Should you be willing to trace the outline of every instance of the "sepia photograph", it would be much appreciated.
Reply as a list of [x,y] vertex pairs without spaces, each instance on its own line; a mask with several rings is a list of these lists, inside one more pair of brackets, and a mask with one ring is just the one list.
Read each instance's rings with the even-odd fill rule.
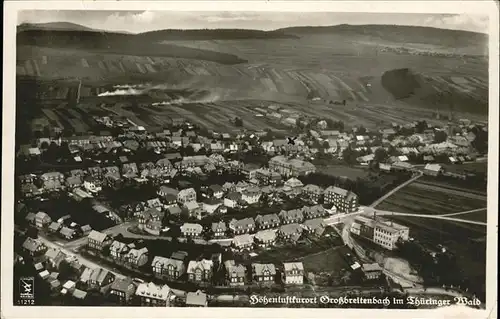
[[401,317],[401,309],[410,317],[456,317],[455,309],[465,318],[496,318],[498,186],[498,6],[494,2],[452,1],[427,3],[415,1],[378,2],[377,7],[359,2],[211,2],[55,1],[37,2],[6,2],[4,24],[4,70],[2,192],[2,318],[76,317],[94,318],[151,316],[196,317],[269,317],[273,316],[326,317],[350,311],[343,317]]

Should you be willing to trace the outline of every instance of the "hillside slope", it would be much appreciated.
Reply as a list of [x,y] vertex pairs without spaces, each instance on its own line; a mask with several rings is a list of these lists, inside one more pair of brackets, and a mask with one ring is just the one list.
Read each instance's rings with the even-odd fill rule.
[[140,33],[136,35],[136,38],[153,42],[164,41],[177,41],[210,40],[241,40],[264,39],[298,39],[299,37],[295,35],[288,34],[282,31],[269,31],[240,29],[214,29],[192,30],[187,30],[169,29],[167,30],[159,30]]
[[25,31],[30,30],[34,30],[57,31],[101,31],[103,30],[98,30],[78,24],[67,22],[62,21],[62,22],[37,23],[23,23],[17,26],[17,32]]
[[[131,35],[90,32],[47,32],[23,31],[18,38],[17,59],[17,72],[19,76],[47,79],[78,78],[94,86],[101,86],[150,83],[152,87],[159,86],[167,90],[189,90],[200,93],[204,101],[246,99],[305,102],[317,98],[327,104],[343,100],[351,101],[356,105],[392,105],[447,110],[452,102],[458,110],[483,114],[487,113],[488,65],[485,58],[474,56],[431,56],[379,50],[380,42],[388,45],[389,41],[376,41],[360,33],[358,27],[340,26],[341,32],[332,33],[330,28],[307,28],[306,31],[291,29],[278,34],[301,33],[298,37],[259,38],[251,39],[179,40],[181,31],[161,31],[147,35]],[[199,30],[187,33],[194,37],[209,38],[215,34],[213,30]],[[172,38],[156,43],[151,43],[164,38],[166,34]],[[391,45],[398,46],[407,44],[392,41]],[[453,96],[453,102],[448,101],[447,96]],[[390,32],[384,36],[395,38]],[[244,29],[240,35],[249,34]],[[402,39],[408,36],[398,35]]]
[[428,27],[392,25],[353,25],[343,24],[341,25],[318,27],[293,27],[280,29],[276,30],[279,31],[300,36],[315,34],[339,34],[347,36],[361,36],[370,37],[373,41],[382,40],[399,44],[414,43],[451,48],[455,50],[465,47],[475,46],[480,48],[488,46],[488,35],[483,33],[474,32],[459,30],[444,29]]
[[62,49],[67,49],[99,53],[103,53],[145,56],[151,55],[193,59],[212,61],[224,64],[235,64],[245,62],[245,61],[232,54],[175,46],[177,45],[156,44],[144,38],[136,37],[135,35],[119,33],[93,31],[83,30],[79,31],[55,30],[25,30],[17,33],[17,46],[32,46]]

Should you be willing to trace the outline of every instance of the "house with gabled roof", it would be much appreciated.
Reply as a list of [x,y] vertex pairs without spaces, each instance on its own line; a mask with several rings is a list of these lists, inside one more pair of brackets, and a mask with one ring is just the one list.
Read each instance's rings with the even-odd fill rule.
[[139,225],[137,226],[141,229],[146,230],[152,230],[150,226],[151,224],[156,222],[161,224],[162,221],[164,217],[164,212],[159,210],[156,208],[150,208],[138,214],[138,219]]
[[110,256],[114,259],[118,261],[124,261],[126,255],[130,248],[125,243],[115,240],[111,243],[110,248]]
[[162,206],[163,206],[159,198],[153,198],[146,201],[146,205],[150,208],[158,208],[156,209],[161,210]]
[[223,191],[226,192],[234,192],[236,189],[236,187],[234,183],[229,182],[225,182],[222,187]]
[[274,244],[277,237],[276,232],[277,231],[268,229],[269,230],[262,230],[257,232],[254,236],[254,241],[259,247],[263,248],[268,247]]
[[49,225],[52,221],[50,217],[47,213],[43,212],[39,212],[35,214],[35,226],[39,228],[43,228]]
[[215,184],[209,186],[209,194],[214,197],[220,199],[221,199],[224,193],[222,186]]
[[303,212],[299,209],[294,209],[292,210],[287,210],[289,211],[282,210],[279,214],[282,224],[299,223],[301,223],[304,219]]
[[163,172],[167,172],[174,168],[173,167],[173,166],[168,158],[161,158],[163,159],[159,159],[156,163],[156,167],[160,169]]
[[426,175],[433,176],[437,176],[443,172],[442,166],[438,164],[426,164],[426,165],[424,168],[424,174]]
[[101,268],[97,268],[93,270],[88,283],[90,287],[95,288],[101,288],[113,282],[115,278],[115,275],[109,271],[105,269]]
[[234,219],[232,219],[229,223],[229,228],[235,235],[242,234],[252,232],[255,228],[255,223],[254,219],[250,217],[251,218],[246,218],[238,220]]
[[129,178],[134,178],[138,176],[139,171],[136,163],[124,163],[122,167],[122,173],[124,177]]
[[296,223],[292,223],[294,224],[290,224],[282,225],[278,230],[278,235],[281,239],[286,240],[297,241],[300,236],[302,233],[303,229],[301,225]]
[[284,186],[287,187],[292,188],[290,189],[300,188],[304,186],[302,182],[296,178],[294,177],[293,177],[284,182]]
[[111,238],[106,234],[98,231],[92,230],[87,237],[87,246],[91,249],[97,250],[98,251],[102,251],[103,248],[111,243]]
[[234,236],[234,237],[231,244],[234,250],[241,251],[248,250],[252,249],[254,241],[252,236],[248,234],[241,234],[243,235],[238,235]]
[[145,247],[141,247],[143,248],[137,249],[133,248],[128,251],[124,257],[124,262],[133,267],[140,267],[146,264],[148,260],[148,249]]
[[76,230],[68,227],[63,226],[59,232],[65,239],[69,240],[73,239],[76,235]]
[[89,224],[85,224],[87,225],[84,225],[80,227],[80,231],[83,236],[88,236],[88,235],[92,230],[91,226]]
[[241,192],[241,199],[248,204],[251,205],[259,202],[260,196],[261,198],[262,192],[261,193],[260,189],[253,189],[247,188],[247,189]]
[[181,260],[159,256],[154,256],[151,266],[154,273],[156,277],[161,278],[165,278],[171,280],[176,280],[186,272],[186,268],[183,261]]
[[52,268],[59,268],[60,263],[66,258],[66,256],[60,249],[50,248],[45,252],[45,256],[46,262]]
[[202,205],[203,207],[203,211],[207,212],[209,214],[213,214],[217,209],[219,207],[222,205],[222,200],[214,198],[209,198],[205,200],[204,200]]
[[308,232],[317,236],[321,236],[324,233],[325,229],[325,224],[323,218],[315,218],[317,219],[312,219],[306,220],[303,224],[304,227]]
[[276,268],[274,264],[252,263],[252,276],[254,281],[259,284],[263,285],[267,285],[275,283],[277,273]]
[[188,280],[192,282],[203,283],[201,282],[208,283],[211,281],[213,273],[213,260],[201,259],[203,260],[194,260],[190,261],[187,268]]
[[239,193],[235,192],[231,192],[225,196],[224,200],[224,204],[226,207],[235,208],[240,206],[240,202],[242,201],[242,195]]
[[318,201],[322,198],[323,192],[323,191],[319,186],[312,184],[308,184],[302,188],[302,194],[310,199],[315,202],[320,202]]
[[305,206],[302,208],[305,219],[312,219],[326,216],[328,213],[324,208],[322,205],[315,205],[313,206]]
[[53,233],[57,233],[62,228],[62,224],[57,222],[52,222],[49,226],[48,228],[49,232]]
[[193,189],[195,188],[189,188],[179,191],[179,192],[177,196],[177,201],[183,204],[187,202],[189,202],[196,201],[197,195],[195,190]]
[[36,214],[31,212],[30,212],[26,215],[25,219],[29,224],[34,225],[35,223]]
[[184,223],[180,228],[182,234],[186,237],[196,238],[200,237],[203,231],[203,227],[199,224],[191,223]]
[[207,294],[199,290],[195,291],[197,292],[188,292],[186,296],[186,306],[189,307],[207,307],[208,302],[207,301]]
[[170,195],[175,197],[176,200],[179,193],[180,192],[176,189],[172,188],[165,185],[161,185],[163,186],[160,186],[157,192],[157,193],[160,197],[165,198]]
[[120,304],[126,304],[131,301],[132,297],[133,297],[136,290],[136,286],[131,278],[127,277],[126,278],[116,279],[111,285],[109,293],[110,297],[116,301]]
[[285,284],[302,285],[305,272],[304,271],[304,267],[302,262],[287,262],[283,264],[283,281]]
[[82,177],[78,176],[68,176],[66,180],[66,185],[69,189],[73,189],[77,187],[79,187],[83,185],[83,182]]
[[159,307],[169,307],[170,305],[171,297],[173,294],[172,290],[166,285],[157,285],[151,282],[147,283],[140,283],[137,288],[135,294],[138,299],[141,306],[146,307],[152,307],[150,306]]
[[255,218],[255,222],[258,228],[262,230],[265,229],[274,228],[278,227],[281,223],[281,221],[277,214],[269,214],[265,215],[259,215]]
[[226,223],[223,221],[218,221],[220,222],[212,223],[211,229],[214,237],[217,238],[224,238],[226,235],[227,230]]
[[87,191],[91,193],[97,193],[101,191],[102,190],[101,181],[99,178],[94,177],[90,175],[86,176],[85,176],[83,180],[83,186],[85,189]]
[[236,264],[235,260],[228,260],[224,262],[225,275],[227,283],[231,286],[238,286],[245,285],[246,279],[246,268],[245,266],[241,264]]

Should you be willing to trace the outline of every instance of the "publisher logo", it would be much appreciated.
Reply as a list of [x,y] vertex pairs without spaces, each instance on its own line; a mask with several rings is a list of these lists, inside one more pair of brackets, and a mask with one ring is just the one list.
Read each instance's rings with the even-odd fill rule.
[[34,299],[34,278],[32,277],[21,277],[19,281],[20,294],[20,298],[23,299]]

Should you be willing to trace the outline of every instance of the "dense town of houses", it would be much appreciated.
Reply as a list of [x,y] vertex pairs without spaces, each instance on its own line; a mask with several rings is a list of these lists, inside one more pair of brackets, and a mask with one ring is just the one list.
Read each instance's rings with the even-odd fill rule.
[[[131,127],[126,133],[119,136],[106,135],[76,136],[55,138],[41,137],[32,145],[20,145],[18,156],[25,159],[38,158],[44,153],[50,144],[67,147],[75,164],[98,157],[103,154],[109,156],[106,161],[97,160],[95,166],[90,168],[87,173],[74,170],[67,174],[56,172],[48,172],[39,176],[22,176],[23,192],[28,195],[65,189],[77,189],[80,194],[90,196],[100,190],[103,185],[115,185],[122,179],[139,183],[149,180],[165,181],[179,173],[186,174],[199,174],[220,169],[241,169],[241,162],[225,160],[225,155],[255,150],[260,150],[270,155],[276,155],[269,162],[267,167],[251,172],[250,180],[272,185],[278,183],[281,177],[289,178],[308,174],[315,171],[314,165],[304,159],[314,158],[320,152],[341,158],[344,150],[351,149],[366,155],[356,158],[359,165],[366,165],[374,160],[376,149],[381,148],[392,152],[380,169],[411,169],[411,155],[421,156],[423,163],[436,163],[436,157],[445,158],[446,163],[458,163],[473,160],[476,152],[471,144],[477,136],[471,131],[475,126],[469,120],[463,119],[456,124],[450,123],[444,127],[432,127],[429,123],[423,132],[403,135],[397,132],[399,127],[408,130],[414,130],[418,123],[411,123],[401,127],[395,124],[391,127],[377,131],[361,130],[354,127],[350,133],[326,129],[326,121],[316,122],[316,130],[312,129],[295,137],[292,142],[286,139],[265,140],[266,132],[252,132],[233,134],[212,132],[212,136],[201,136],[189,122],[184,128],[175,131],[165,130],[149,134],[143,127]],[[127,154],[133,154],[140,149],[153,150],[158,154],[165,154],[165,157],[155,162],[134,163],[129,161]],[[204,150],[205,155],[182,156],[176,151],[190,146],[194,153]],[[436,142],[435,137],[438,132],[444,133],[448,136],[442,141]],[[35,186],[34,180],[41,180],[41,187]],[[110,160],[114,155],[116,160]]]
[[[76,164],[91,160],[100,154],[115,156],[117,161],[94,161],[94,166],[61,172],[56,171],[18,176],[21,193],[25,199],[63,190],[79,198],[92,198],[106,187],[120,187],[123,183],[140,184],[151,181],[157,186],[156,196],[147,201],[123,205],[122,209],[138,220],[138,228],[156,237],[162,233],[165,213],[175,216],[186,210],[191,220],[180,225],[181,236],[188,238],[226,239],[230,250],[238,252],[270,247],[278,241],[294,243],[305,233],[320,237],[325,230],[324,218],[334,214],[355,212],[359,207],[358,196],[352,192],[333,185],[325,189],[313,184],[305,185],[297,178],[316,172],[316,167],[309,161],[320,152],[339,157],[349,148],[368,154],[357,158],[359,164],[366,165],[374,160],[376,149],[394,149],[400,155],[392,155],[379,165],[380,170],[413,170],[410,154],[421,154],[425,163],[424,174],[431,176],[448,174],[439,163],[435,163],[435,157],[445,154],[451,163],[473,160],[474,151],[471,144],[476,136],[469,130],[471,123],[461,119],[460,125],[441,128],[428,127],[422,134],[398,135],[396,127],[361,134],[355,129],[350,133],[327,129],[326,121],[319,121],[315,130],[297,136],[292,143],[284,139],[265,140],[266,132],[241,133],[236,136],[214,133],[209,137],[202,136],[189,124],[183,123],[184,128],[176,131],[165,130],[149,134],[143,127],[131,127],[126,133],[116,137],[110,135],[51,138],[39,138],[34,145],[21,145],[18,155],[20,159],[39,159],[51,144],[67,148]],[[175,252],[170,257],[150,256],[148,248],[123,243],[85,225],[63,223],[68,215],[53,221],[47,212],[27,213],[26,220],[35,227],[55,233],[68,240],[83,236],[87,237],[87,249],[97,252],[109,249],[109,257],[121,264],[134,268],[147,266],[150,259],[151,272],[158,278],[174,281],[184,278],[193,283],[210,283],[216,271],[224,271],[225,285],[242,286],[253,284],[303,284],[305,272],[302,262],[289,262],[278,265],[257,263],[246,265],[219,258],[187,260],[187,253]],[[61,251],[49,249],[37,239],[27,238],[22,246],[25,253],[40,260],[36,269],[42,278],[63,295],[70,295],[79,300],[86,299],[87,291],[107,288],[106,293],[122,305],[135,300],[141,305],[154,306],[173,306],[177,297],[168,286],[134,281],[130,278],[116,278],[114,274],[102,268],[88,269],[74,261],[70,263],[80,275],[79,280],[59,282],[56,269],[66,257]],[[242,210],[261,201],[263,197],[276,198],[276,193],[306,199],[313,205],[240,219],[223,219],[206,228],[194,221],[216,213],[222,216],[230,209]],[[352,233],[369,239],[390,251],[399,239],[408,240],[409,228],[394,223],[357,216],[351,228]],[[170,180],[179,175],[202,174],[215,171],[239,172],[245,177],[245,181],[220,185],[214,184],[199,190],[189,187],[179,189],[171,187]],[[272,156],[266,165],[253,165],[227,159],[226,154],[258,149]],[[131,163],[128,157],[143,148],[165,156],[154,162]],[[186,293],[182,300],[187,306],[207,306],[209,297],[202,290]],[[358,265],[368,279],[377,279],[382,272],[377,264]],[[190,146],[195,154],[203,148],[206,155],[181,156],[178,150]],[[434,134],[443,129],[449,134],[445,141],[434,144]],[[291,113],[284,118],[285,122],[295,126],[301,120]],[[100,122],[112,127],[121,122],[108,118],[98,118]],[[113,214],[105,207],[96,205],[93,209],[112,218]],[[266,116],[277,117],[284,109],[271,107]],[[414,123],[405,127],[409,129],[416,127]]]

